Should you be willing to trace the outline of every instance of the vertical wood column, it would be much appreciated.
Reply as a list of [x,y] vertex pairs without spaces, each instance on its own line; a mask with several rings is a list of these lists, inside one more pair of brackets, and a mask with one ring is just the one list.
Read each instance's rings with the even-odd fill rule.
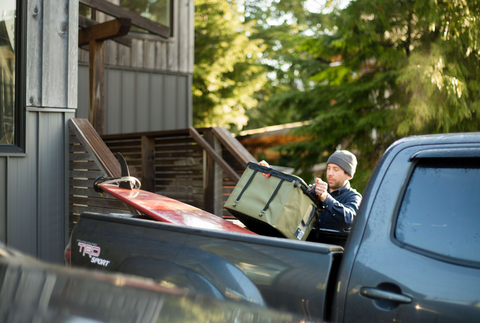
[[104,102],[105,104],[104,95],[105,97],[104,84],[105,75],[104,66],[104,41],[91,40],[89,43],[89,120],[99,135],[104,135],[104,113],[105,109]]
[[151,136],[142,136],[142,145],[141,149],[142,153],[142,189],[155,193],[155,137]]
[[[223,209],[223,172],[221,168],[209,155],[205,153],[204,156],[205,171],[204,178],[204,209],[209,212],[222,217]],[[208,142],[215,152],[221,156],[222,152],[220,142],[213,133],[211,129],[209,129],[204,131],[203,138]]]

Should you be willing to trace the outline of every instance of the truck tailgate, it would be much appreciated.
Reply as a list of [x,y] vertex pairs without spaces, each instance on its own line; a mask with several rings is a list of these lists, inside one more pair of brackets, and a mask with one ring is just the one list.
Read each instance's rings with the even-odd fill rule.
[[[335,284],[336,271],[344,249],[337,246],[275,238],[197,229],[144,220],[95,214],[83,214],[72,234],[72,264],[90,268],[124,272],[140,275],[156,279],[160,284],[171,284],[181,288],[187,288],[213,295],[219,298],[233,299],[252,302],[257,304],[300,314],[306,317],[324,318],[328,291]],[[206,280],[200,283],[196,279]],[[200,286],[207,286],[204,291]]]

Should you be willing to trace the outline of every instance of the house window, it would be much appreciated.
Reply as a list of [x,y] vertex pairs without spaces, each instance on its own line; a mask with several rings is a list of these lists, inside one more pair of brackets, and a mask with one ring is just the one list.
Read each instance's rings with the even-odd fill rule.
[[[172,0],[120,0],[120,6],[121,6],[142,16],[146,18],[161,24],[166,27],[170,28],[170,35],[172,30],[171,26],[172,20]],[[137,31],[145,31],[139,28],[132,27],[132,30]]]
[[7,0],[0,3],[0,145],[13,145],[18,142],[16,135],[16,116],[16,81],[16,47],[15,43],[16,25],[16,0]]
[[162,26],[152,28],[151,24],[146,24],[137,20],[137,24],[132,21],[131,31],[142,33],[151,33],[160,35],[165,38],[172,35],[173,0],[119,0],[119,6],[107,0],[99,0],[88,2],[84,0],[80,0],[79,11],[79,15],[92,20],[97,20],[97,11],[102,12],[109,16],[116,17],[123,17],[125,9],[149,20],[150,20],[155,22]]

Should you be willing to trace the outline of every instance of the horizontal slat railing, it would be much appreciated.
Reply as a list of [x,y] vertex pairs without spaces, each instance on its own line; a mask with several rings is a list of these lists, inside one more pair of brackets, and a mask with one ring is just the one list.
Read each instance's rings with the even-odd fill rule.
[[[129,166],[131,175],[141,179],[142,188],[169,197],[176,199],[216,214],[228,217],[231,216],[223,209],[223,205],[233,189],[242,173],[245,165],[249,161],[255,161],[254,157],[224,128],[192,128],[185,129],[155,132],[149,132],[113,135],[105,135],[101,137],[113,153],[119,152],[123,154]],[[221,176],[220,180],[221,189],[216,188],[212,181],[213,166],[220,167]],[[214,136],[218,141],[219,147],[214,150],[212,141]],[[212,163],[208,162],[208,158],[217,159]],[[221,208],[215,208],[215,203],[220,204]],[[211,201],[218,198],[218,202]]]
[[129,209],[120,201],[112,197],[107,194],[103,197],[93,189],[93,182],[100,175],[105,174],[108,176],[120,176],[120,166],[115,158],[99,136],[85,119],[71,119],[70,123],[69,150],[69,226],[70,232],[78,221],[79,215],[83,212],[110,213],[130,213]]
[[[110,176],[118,176],[118,162],[111,157],[119,151],[125,158],[131,175],[141,180],[142,188],[189,204],[226,218],[234,218],[222,207],[242,174],[246,163],[255,159],[225,128],[204,128],[163,131],[99,136],[95,133],[94,147],[77,131],[78,124],[85,126],[83,119],[74,119],[71,126],[70,147],[70,220],[72,228],[81,211],[86,211],[103,213],[120,212],[130,212],[123,204],[113,199],[106,200],[93,190],[93,182],[96,177],[105,173]],[[105,166],[100,162],[106,159],[110,164]],[[105,170],[110,168],[115,169],[115,174]],[[97,150],[101,151],[100,157]]]

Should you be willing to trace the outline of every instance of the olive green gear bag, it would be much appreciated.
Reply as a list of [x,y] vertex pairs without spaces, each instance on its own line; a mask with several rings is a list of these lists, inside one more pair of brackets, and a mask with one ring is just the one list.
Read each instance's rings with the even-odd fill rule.
[[314,224],[319,212],[314,194],[301,178],[254,163],[250,162],[230,196],[227,200],[224,207],[250,230],[259,234],[277,237],[284,237],[297,240],[306,240]]

